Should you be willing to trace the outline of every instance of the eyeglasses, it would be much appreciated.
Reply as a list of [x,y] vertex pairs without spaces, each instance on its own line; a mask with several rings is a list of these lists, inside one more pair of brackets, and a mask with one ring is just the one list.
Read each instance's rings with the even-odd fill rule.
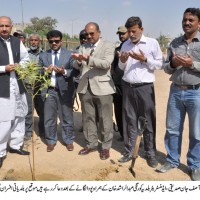
[[51,44],[55,43],[56,44],[57,44],[62,40],[49,40],[48,42]]
[[91,33],[86,33],[86,37],[87,36],[89,35],[94,36],[95,33],[93,32],[89,32]]

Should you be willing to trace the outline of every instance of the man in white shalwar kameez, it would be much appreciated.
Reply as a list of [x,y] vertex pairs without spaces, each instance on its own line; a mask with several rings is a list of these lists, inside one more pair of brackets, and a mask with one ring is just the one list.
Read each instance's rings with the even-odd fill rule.
[[25,117],[27,113],[28,109],[27,102],[25,94],[25,89],[21,80],[17,80],[17,75],[15,72],[15,63],[19,63],[22,64],[29,61],[29,56],[27,50],[23,44],[19,39],[14,37],[10,35],[12,28],[12,23],[10,18],[5,16],[1,16],[0,19],[0,169],[6,156],[7,150],[7,146],[9,146],[9,153],[16,153],[22,155],[29,155],[30,153],[22,149],[25,131]]

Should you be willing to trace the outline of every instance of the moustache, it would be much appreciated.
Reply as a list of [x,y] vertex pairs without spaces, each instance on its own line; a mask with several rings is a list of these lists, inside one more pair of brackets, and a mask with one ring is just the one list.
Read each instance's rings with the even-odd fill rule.
[[187,28],[187,27],[190,28],[192,27],[189,25],[185,25],[182,27]]

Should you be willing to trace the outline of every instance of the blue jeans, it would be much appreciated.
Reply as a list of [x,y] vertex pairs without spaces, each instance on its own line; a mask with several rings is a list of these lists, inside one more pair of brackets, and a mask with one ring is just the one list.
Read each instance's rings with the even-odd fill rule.
[[192,89],[184,90],[177,87],[172,84],[170,89],[170,93],[168,101],[167,112],[166,125],[165,146],[168,154],[166,160],[170,162],[174,167],[178,167],[180,162],[181,149],[182,141],[182,137],[183,129],[186,113],[188,114],[189,124],[189,147],[187,155],[187,164],[190,170],[193,169],[200,168],[200,89]]

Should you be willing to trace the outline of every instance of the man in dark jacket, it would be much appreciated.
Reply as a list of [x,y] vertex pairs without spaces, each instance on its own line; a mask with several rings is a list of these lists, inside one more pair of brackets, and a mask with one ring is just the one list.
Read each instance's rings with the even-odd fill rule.
[[48,71],[50,75],[51,83],[48,88],[41,91],[42,98],[44,99],[44,120],[45,134],[45,138],[47,142],[47,152],[53,151],[57,141],[57,112],[59,113],[62,129],[62,138],[65,144],[68,151],[73,151],[74,147],[73,145],[74,137],[73,105],[73,100],[75,89],[73,81],[73,77],[78,75],[79,71],[73,68],[73,60],[71,56],[71,52],[66,49],[61,47],[62,45],[62,33],[57,30],[53,30],[47,33],[47,39],[51,48],[45,52],[41,53],[39,57],[39,64],[43,69]]

